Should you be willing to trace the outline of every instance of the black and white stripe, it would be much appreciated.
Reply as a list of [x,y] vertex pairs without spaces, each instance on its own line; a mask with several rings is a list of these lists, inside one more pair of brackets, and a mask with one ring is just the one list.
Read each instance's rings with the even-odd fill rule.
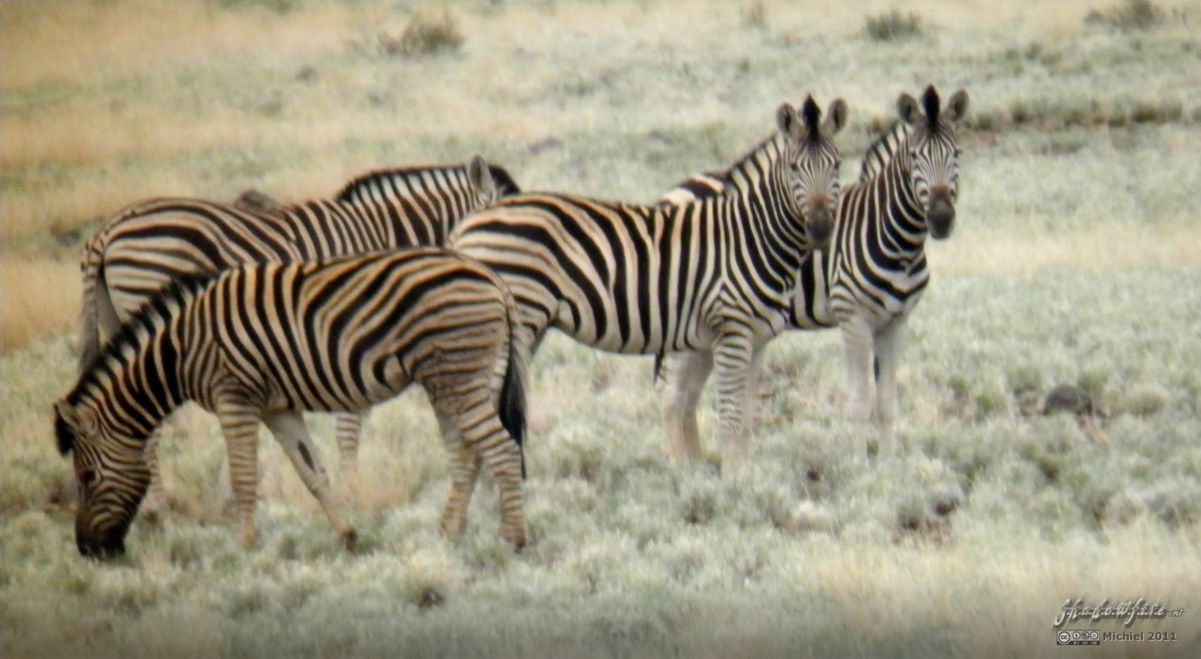
[[[82,255],[83,299],[80,368],[86,367],[100,351],[103,336],[109,335],[149,299],[178,278],[210,274],[247,263],[317,259],[422,245],[442,245],[454,224],[467,213],[520,190],[502,167],[490,166],[477,154],[468,164],[410,167],[370,172],[351,181],[332,199],[316,200],[257,211],[240,206],[193,199],[159,198],[137,202],[114,215],[88,242]],[[353,483],[361,420],[358,415],[337,415],[337,439],[342,465]],[[147,445],[153,481],[152,498],[159,506],[162,498],[155,439]]]
[[[905,338],[907,319],[928,283],[929,275],[924,249],[927,235],[943,239],[952,231],[958,188],[958,148],[954,128],[968,108],[968,95],[962,90],[952,96],[944,109],[934,87],[926,88],[920,103],[905,93],[898,98],[899,121],[869,148],[863,162],[861,181],[846,188],[838,204],[833,238],[828,249],[813,253],[801,266],[789,316],[791,329],[840,328],[844,337],[854,417],[865,420],[874,413],[881,432],[882,450],[892,450],[896,441],[892,426],[896,417],[896,368]],[[666,367],[668,388],[664,409],[668,435],[695,432],[695,411],[703,385],[708,355],[694,353],[670,356]],[[690,179],[663,197],[664,202],[676,203],[689,197],[718,194],[709,182],[723,180],[723,173],[708,173]],[[855,454],[867,453],[862,437]]]
[[784,327],[797,267],[808,252],[829,238],[833,211],[838,198],[838,152],[830,138],[845,123],[846,103],[835,100],[823,125],[819,106],[809,97],[799,113],[786,103],[777,111],[778,132],[733,166],[721,195],[675,206],[648,206],[609,202],[558,194],[534,194],[513,196],[463,219],[450,238],[450,245],[494,268],[512,289],[523,318],[518,345],[531,356],[548,327],[555,327],[586,344],[611,352],[653,354],[692,350],[711,351],[716,355],[726,464],[731,474],[745,456],[744,409],[763,346]]
[[452,490],[441,526],[452,539],[460,534],[478,471],[485,461],[499,486],[503,536],[520,547],[526,541],[521,489],[524,406],[522,371],[511,341],[517,313],[504,282],[483,265],[442,249],[424,248],[318,262],[264,263],[228,270],[210,279],[180,279],[136,313],[81,375],[74,389],[55,405],[59,449],[72,452],[81,491],[75,530],[80,553],[93,556],[121,553],[126,533],[151,477],[144,461],[144,444],[166,416],[185,401],[194,401],[218,415],[227,442],[230,472],[244,545],[258,542],[254,522],[258,425],[265,422],[346,543],[354,543],[354,530],[343,517],[305,427],[301,411],[357,412],[394,396],[415,381],[425,387],[452,459]]

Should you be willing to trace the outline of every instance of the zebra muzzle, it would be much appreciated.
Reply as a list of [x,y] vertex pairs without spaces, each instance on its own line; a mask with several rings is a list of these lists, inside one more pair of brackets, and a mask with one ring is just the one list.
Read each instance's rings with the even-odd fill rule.
[[832,237],[834,224],[832,215],[828,208],[822,206],[812,210],[809,214],[806,226],[811,249],[824,249],[828,247]]
[[949,236],[953,230],[955,215],[955,208],[947,197],[937,197],[932,199],[927,210],[927,222],[930,235],[936,239],[943,239]]

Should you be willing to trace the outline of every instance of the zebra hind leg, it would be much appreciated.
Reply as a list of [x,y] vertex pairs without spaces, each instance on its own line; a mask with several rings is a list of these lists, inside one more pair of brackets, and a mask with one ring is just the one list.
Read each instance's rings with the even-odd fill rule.
[[[465,399],[449,400],[437,397],[434,402],[439,415],[456,428],[462,443],[462,450],[472,453],[473,458],[463,458],[464,471],[453,476],[464,479],[462,486],[456,484],[455,489],[470,488],[474,483],[475,470],[470,466],[477,462],[486,464],[498,488],[501,517],[501,536],[519,550],[526,545],[527,537],[523,506],[520,448],[515,440],[503,427],[496,409],[496,403],[492,396],[475,396],[469,405]],[[448,515],[453,515],[457,506],[453,500],[448,505]],[[467,501],[465,497],[461,503],[464,517]]]
[[481,457],[463,446],[461,436],[457,427],[441,415],[437,414],[438,421],[443,439],[450,458],[450,472],[452,487],[440,524],[441,531],[448,540],[455,541],[460,537],[465,527],[468,509],[482,462]]
[[315,453],[310,435],[299,412],[289,411],[269,415],[263,419],[291,462],[305,485],[318,501],[331,524],[337,532],[347,550],[353,550],[357,541],[357,533],[343,515],[341,502],[333,491],[326,471]]

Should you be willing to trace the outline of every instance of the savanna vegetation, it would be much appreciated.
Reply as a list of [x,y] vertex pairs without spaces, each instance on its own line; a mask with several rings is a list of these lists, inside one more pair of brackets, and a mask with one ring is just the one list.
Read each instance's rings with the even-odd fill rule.
[[[675,2],[414,2],[270,0],[0,2],[0,653],[4,656],[1057,656],[1068,651],[1118,657],[1198,656],[1201,647],[1201,242],[1201,10],[1193,3],[1081,1],[898,3]],[[160,452],[171,508],[159,524],[135,523],[123,562],[83,561],[74,548],[70,464],[53,447],[49,405],[74,383],[81,241],[110,213],[138,197],[173,194],[229,199],[252,187],[286,201],[330,194],[356,173],[388,165],[464,161],[476,151],[509,169],[522,186],[650,202],[684,176],[728,164],[771,131],[780,101],[847,99],[852,123],[841,136],[844,182],[857,178],[857,155],[892,118],[898,92],[969,90],[956,234],[928,247],[934,281],[911,321],[912,341],[901,368],[901,454],[860,464],[846,453],[854,436],[871,430],[848,421],[838,333],[788,334],[771,345],[748,477],[727,484],[707,465],[677,470],[668,462],[650,360],[598,354],[552,335],[532,366],[526,497],[532,544],[516,555],[498,536],[494,488],[485,481],[459,544],[440,539],[436,523],[448,489],[445,457],[424,395],[413,391],[373,412],[366,430],[354,522],[362,537],[358,553],[346,554],[276,446],[262,442],[259,550],[243,552],[222,496],[225,450],[214,420],[189,408],[169,422]],[[1106,642],[1093,648],[1056,648],[1052,624],[1067,598],[1093,602],[1143,599],[1185,612],[1177,619],[1068,625],[1072,628],[1175,633],[1175,642]],[[1046,394],[1068,384],[1089,397],[1091,413],[1043,414]],[[312,417],[325,464],[336,465],[330,419]],[[710,449],[716,416],[707,398],[700,422]]]

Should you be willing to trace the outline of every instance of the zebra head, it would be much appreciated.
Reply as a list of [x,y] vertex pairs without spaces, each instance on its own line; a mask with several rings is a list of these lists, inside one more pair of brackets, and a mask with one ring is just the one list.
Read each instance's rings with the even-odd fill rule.
[[911,182],[919,204],[924,208],[929,233],[934,239],[948,238],[953,228],[958,188],[958,162],[959,156],[955,128],[966,112],[969,100],[965,90],[958,90],[948,101],[945,108],[940,107],[940,98],[932,84],[922,94],[921,103],[904,92],[897,100],[899,118],[912,129],[907,141],[907,153]]
[[79,498],[76,515],[76,540],[80,555],[91,558],[107,558],[124,554],[124,538],[150,482],[150,474],[143,455],[144,443],[135,439],[113,436],[104,426],[97,411],[83,403],[75,404],[63,399],[55,405],[55,428],[60,454],[74,453],[74,468],[79,488]]
[[777,111],[777,125],[786,142],[784,160],[787,164],[786,176],[793,201],[803,220],[811,249],[823,249],[828,246],[833,233],[834,213],[838,201],[840,154],[831,137],[845,126],[848,105],[840,98],[830,104],[825,122],[821,122],[821,109],[810,95],[802,105],[799,112],[786,102]]

